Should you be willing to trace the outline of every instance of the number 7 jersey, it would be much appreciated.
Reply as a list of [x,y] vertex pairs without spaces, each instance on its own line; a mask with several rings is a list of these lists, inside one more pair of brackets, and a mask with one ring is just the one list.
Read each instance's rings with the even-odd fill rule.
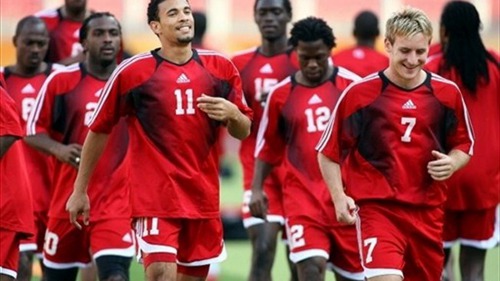
[[472,156],[473,144],[472,129],[465,104],[456,84],[435,74],[428,73],[425,82],[412,89],[403,89],[392,83],[383,73],[379,72],[368,76],[362,80],[349,86],[343,94],[316,149],[333,161],[341,164],[344,182],[348,194],[356,200],[388,200],[423,206],[436,206],[443,203],[446,197],[446,188],[443,182],[434,181],[427,172],[427,164],[434,159],[430,151],[435,150],[446,153],[456,148]]

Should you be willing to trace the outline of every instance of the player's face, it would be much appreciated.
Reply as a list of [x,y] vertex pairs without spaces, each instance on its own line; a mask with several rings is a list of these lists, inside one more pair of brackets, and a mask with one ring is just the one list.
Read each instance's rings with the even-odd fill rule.
[[267,40],[273,41],[286,35],[286,28],[291,19],[291,17],[285,9],[283,4],[283,0],[261,0],[257,3],[254,15],[254,19],[256,23],[263,38]]
[[390,58],[390,65],[387,71],[396,79],[395,83],[402,86],[405,85],[412,85],[415,81],[419,79],[419,75],[426,61],[429,49],[430,39],[421,33],[419,33],[411,37],[397,36],[396,37],[392,45],[386,37],[385,42],[385,48]]
[[86,0],[65,0],[65,7],[70,11],[74,13],[76,13],[83,12],[85,9],[86,11]]
[[169,42],[175,45],[181,44],[182,45],[186,45],[190,43],[194,36],[194,21],[190,5],[186,0],[167,0],[159,4],[158,15],[160,21],[154,21],[150,23],[150,26],[155,33],[159,36],[161,42]]
[[48,32],[44,24],[40,22],[32,24],[28,23],[26,24],[18,35],[18,36],[14,38],[14,44],[16,48],[17,58],[17,63],[23,67],[23,68],[34,69],[38,68],[42,62],[46,54],[48,49],[49,37]]
[[301,71],[305,79],[313,83],[317,83],[323,80],[328,71],[329,63],[328,61],[330,56],[331,49],[327,47],[328,46],[321,39],[311,42],[307,42],[299,41],[296,50]]
[[97,62],[104,66],[108,65],[116,60],[116,56],[119,50],[121,43],[121,35],[118,22],[112,17],[105,16],[93,19],[89,23],[87,36],[82,45],[83,45],[84,49],[93,62]]

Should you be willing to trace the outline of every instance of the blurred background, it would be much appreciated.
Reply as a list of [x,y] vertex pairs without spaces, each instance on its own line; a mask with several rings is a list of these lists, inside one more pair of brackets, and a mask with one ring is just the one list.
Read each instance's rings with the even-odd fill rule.
[[[438,40],[439,15],[447,0],[295,0],[291,0],[293,9],[293,21],[312,15],[324,18],[333,28],[335,35],[338,39],[336,51],[354,42],[352,36],[353,20],[357,13],[368,8],[379,16],[383,35],[385,21],[391,14],[403,6],[408,5],[422,9],[426,12],[434,24],[434,41]],[[193,10],[206,12],[208,21],[207,32],[204,42],[207,48],[211,48],[229,55],[238,50],[259,44],[259,37],[258,30],[253,21],[253,0],[190,0]],[[159,43],[147,25],[146,10],[149,0],[87,0],[87,7],[96,11],[109,11],[116,15],[122,24],[126,50],[133,54],[143,52],[157,47]],[[64,0],[0,0],[0,7],[1,27],[0,31],[1,65],[10,64],[14,59],[14,51],[11,41],[17,21],[24,16],[46,9],[59,7]],[[472,0],[480,13],[483,24],[482,34],[486,44],[490,48],[499,51],[500,0]],[[382,46],[380,37],[378,47]]]
[[[355,43],[352,34],[354,17],[362,10],[371,10],[379,16],[381,32],[385,32],[385,22],[392,13],[407,5],[419,8],[425,11],[433,23],[434,29],[434,42],[438,42],[439,20],[442,9],[448,0],[291,0],[293,9],[293,22],[308,16],[316,16],[325,19],[333,29],[338,42],[334,52]],[[238,141],[227,137],[224,162],[227,172],[222,179],[222,192],[221,201],[227,239],[228,260],[217,269],[213,280],[241,281],[246,280],[250,264],[250,243],[245,239],[240,217],[240,206],[242,199],[242,187],[241,170],[237,156]],[[253,20],[253,0],[189,0],[194,10],[207,13],[207,31],[203,43],[206,48],[214,49],[230,56],[236,51],[259,45],[260,41],[258,30]],[[122,23],[125,50],[131,54],[141,53],[158,47],[159,43],[155,35],[150,31],[146,18],[146,11],[149,0],[87,0],[87,7],[95,11],[111,11]],[[23,17],[45,9],[56,8],[63,4],[64,0],[0,0],[0,65],[4,66],[13,63],[15,59],[15,50],[12,43],[12,38],[17,21]],[[480,13],[483,24],[482,36],[487,48],[500,52],[500,0],[471,0]],[[500,254],[498,247],[488,253],[486,271],[486,280],[500,280],[499,266]],[[289,280],[289,275],[287,268],[284,246],[280,243],[273,273],[274,280]],[[142,267],[133,263],[131,280],[142,280]],[[377,48],[382,49],[382,36],[378,39]],[[327,280],[334,280],[330,273]]]

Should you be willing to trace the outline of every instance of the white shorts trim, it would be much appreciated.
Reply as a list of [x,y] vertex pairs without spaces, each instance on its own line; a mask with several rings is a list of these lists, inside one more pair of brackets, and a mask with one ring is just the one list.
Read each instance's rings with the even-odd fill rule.
[[137,237],[137,241],[139,246],[140,251],[142,251],[146,253],[170,253],[176,255],[177,255],[177,251],[175,248],[168,246],[160,245],[156,245],[150,244],[143,240],[142,237]]
[[322,257],[328,260],[329,258],[329,254],[325,251],[321,249],[312,249],[310,250],[306,250],[295,253],[290,252],[292,253],[289,254],[289,258],[293,263],[297,263],[306,259],[313,257]]
[[357,280],[361,281],[365,280],[364,277],[364,273],[362,272],[353,272],[347,271],[337,266],[330,262],[328,262],[327,265],[329,269],[333,271],[346,278],[353,280]]
[[[243,219],[243,225],[246,229],[252,226],[260,224],[267,223],[263,219],[255,217],[249,217],[251,218],[247,218]],[[267,215],[267,222],[269,223],[279,223],[280,225],[284,225],[285,221],[284,217],[279,215]]]
[[367,278],[371,278],[383,275],[394,275],[401,276],[403,279],[404,277],[404,276],[401,270],[396,269],[384,268],[371,269],[364,267],[364,276]]
[[96,259],[102,256],[116,256],[127,257],[131,257],[135,256],[135,245],[133,245],[128,248],[112,249],[105,249],[97,252],[93,255],[93,259]]
[[1,267],[0,268],[0,274],[6,275],[11,277],[15,279],[17,278],[17,272],[13,270]]
[[201,266],[213,264],[222,262],[222,261],[226,260],[227,256],[226,248],[224,243],[223,246],[221,253],[216,257],[204,260],[200,260],[195,262],[188,263],[184,263],[179,261],[177,261],[177,264],[184,266],[193,266],[191,267],[197,266]]
[[46,267],[54,269],[63,269],[76,268],[74,267],[81,268],[87,268],[87,267],[91,266],[92,262],[88,263],[75,262],[73,263],[58,263],[47,260],[47,259],[44,255],[43,259],[43,263]]
[[19,247],[19,251],[22,252],[36,251],[37,249],[38,248],[36,243],[26,243],[24,244],[20,244]]

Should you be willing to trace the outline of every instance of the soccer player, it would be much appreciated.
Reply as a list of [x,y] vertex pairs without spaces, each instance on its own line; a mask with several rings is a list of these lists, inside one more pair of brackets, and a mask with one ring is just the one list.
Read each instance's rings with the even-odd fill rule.
[[65,204],[72,190],[73,183],[76,177],[80,160],[81,147],[88,132],[88,126],[106,81],[116,67],[116,59],[121,39],[121,28],[115,17],[109,13],[95,13],[84,20],[79,34],[86,58],[82,63],[69,66],[50,75],[43,85],[28,121],[28,136],[26,140],[32,146],[57,158],[55,165],[53,194],[49,210],[49,218],[44,248],[43,259],[48,280],[75,280],[78,268],[88,266],[94,259],[97,266],[100,280],[128,280],[128,269],[135,251],[134,242],[130,219],[129,190],[126,179],[128,165],[124,158],[128,141],[125,120],[121,121],[112,134],[109,146],[104,151],[106,158],[99,162],[97,171],[90,180],[89,198],[93,205],[92,224],[82,229],[75,228],[67,219]]
[[468,162],[473,148],[472,129],[460,91],[455,83],[423,70],[432,36],[432,26],[427,16],[419,9],[407,8],[392,16],[387,22],[384,44],[390,59],[389,67],[350,85],[344,92],[317,147],[320,166],[324,178],[330,190],[339,222],[349,224],[357,223],[360,252],[365,276],[369,281],[440,280],[443,267],[444,256],[442,246],[443,205],[446,198],[446,188],[444,181]]
[[17,280],[17,275],[19,256],[20,241],[33,234],[34,225],[33,208],[30,188],[27,170],[24,162],[24,158],[22,146],[20,139],[24,136],[24,131],[21,126],[20,115],[17,111],[16,104],[13,99],[9,96],[5,90],[5,84],[3,76],[0,72],[0,187],[0,280],[4,281]]
[[241,74],[243,82],[243,88],[246,100],[254,112],[251,135],[241,142],[239,154],[243,169],[243,183],[244,191],[242,213],[244,226],[247,230],[252,244],[252,262],[248,280],[263,281],[271,280],[271,272],[275,256],[277,236],[280,230],[284,229],[284,216],[282,204],[282,182],[280,169],[276,168],[265,183],[265,190],[270,208],[266,220],[254,217],[250,213],[248,206],[252,194],[251,189],[251,184],[254,171],[255,160],[254,155],[257,133],[263,111],[263,107],[270,89],[279,82],[297,70],[298,66],[292,62],[292,50],[287,41],[287,25],[292,19],[292,8],[289,0],[256,0],[254,6],[254,19],[259,29],[261,37],[261,46],[238,52],[232,59]]
[[[20,114],[22,129],[26,128],[26,123],[28,116],[31,111],[40,88],[47,77],[54,69],[63,68],[52,64],[48,64],[43,61],[48,48],[49,36],[46,26],[42,20],[33,16],[27,16],[18,22],[13,40],[16,51],[16,64],[0,69],[5,78],[7,93],[12,97],[16,104],[17,110]],[[17,280],[31,280],[33,255],[35,252],[41,258],[47,222],[47,215],[50,199],[52,168],[52,159],[29,146],[21,140],[20,145],[24,151],[26,166],[30,179],[33,194],[37,194],[34,199],[35,235],[28,240],[21,241],[21,250]]]
[[50,9],[38,12],[34,15],[40,18],[46,23],[50,36],[49,50],[46,59],[49,62],[56,62],[62,64],[67,65],[84,60],[83,48],[79,41],[79,30],[82,25],[83,20],[90,15],[91,11],[86,8],[87,0],[64,0],[64,5],[56,9]]
[[379,22],[377,17],[372,11],[363,11],[356,16],[354,23],[354,27],[353,34],[356,40],[356,45],[350,48],[338,52],[333,55],[333,60],[336,65],[341,66],[363,77],[375,72],[383,69],[388,66],[389,61],[387,56],[375,50],[375,46],[376,40],[380,33],[379,28]]
[[445,251],[448,257],[452,245],[456,242],[460,243],[460,258],[461,280],[468,281],[476,280],[480,281],[484,280],[484,267],[486,251],[496,246],[499,241],[498,211],[499,197],[498,188],[500,184],[500,163],[497,158],[500,153],[500,133],[498,129],[500,125],[500,72],[498,62],[492,54],[486,50],[480,36],[481,22],[479,14],[473,4],[463,1],[451,1],[445,7],[442,13],[440,22],[441,28],[441,41],[443,45],[443,53],[428,62],[427,69],[457,83],[464,97],[473,125],[475,137],[474,156],[466,167],[456,173],[448,182],[448,199],[445,206],[445,215],[443,236]]
[[300,70],[279,83],[270,93],[259,130],[255,155],[257,156],[250,206],[253,215],[257,217],[265,217],[267,210],[267,204],[263,190],[264,181],[275,166],[283,161],[285,169],[284,184],[284,208],[286,216],[289,243],[291,248],[290,260],[297,264],[299,280],[324,280],[327,262],[330,261],[338,274],[335,280],[363,280],[362,270],[357,249],[355,226],[341,226],[336,222],[334,206],[317,164],[315,146],[324,130],[341,92],[352,82],[361,79],[357,75],[343,68],[334,66],[329,61],[330,53],[335,44],[335,38],[332,30],[322,19],[309,17],[294,24],[289,40],[297,53]]
[[89,208],[87,193],[88,182],[111,130],[121,116],[126,116],[130,138],[128,155],[132,160],[128,179],[131,186],[131,203],[136,232],[147,280],[205,280],[210,264],[223,260],[226,256],[223,240],[219,206],[219,190],[217,138],[221,126],[227,126],[229,134],[239,139],[247,137],[250,131],[251,110],[245,105],[239,73],[230,61],[216,52],[191,49],[193,34],[193,18],[189,2],[185,0],[153,0],[149,3],[147,12],[149,25],[161,42],[161,48],[135,56],[121,64],[111,77],[104,90],[95,114],[90,123],[90,130],[82,150],[82,160],[73,193],[67,203],[71,221],[76,223],[77,214],[83,214],[84,223],[88,222]]

